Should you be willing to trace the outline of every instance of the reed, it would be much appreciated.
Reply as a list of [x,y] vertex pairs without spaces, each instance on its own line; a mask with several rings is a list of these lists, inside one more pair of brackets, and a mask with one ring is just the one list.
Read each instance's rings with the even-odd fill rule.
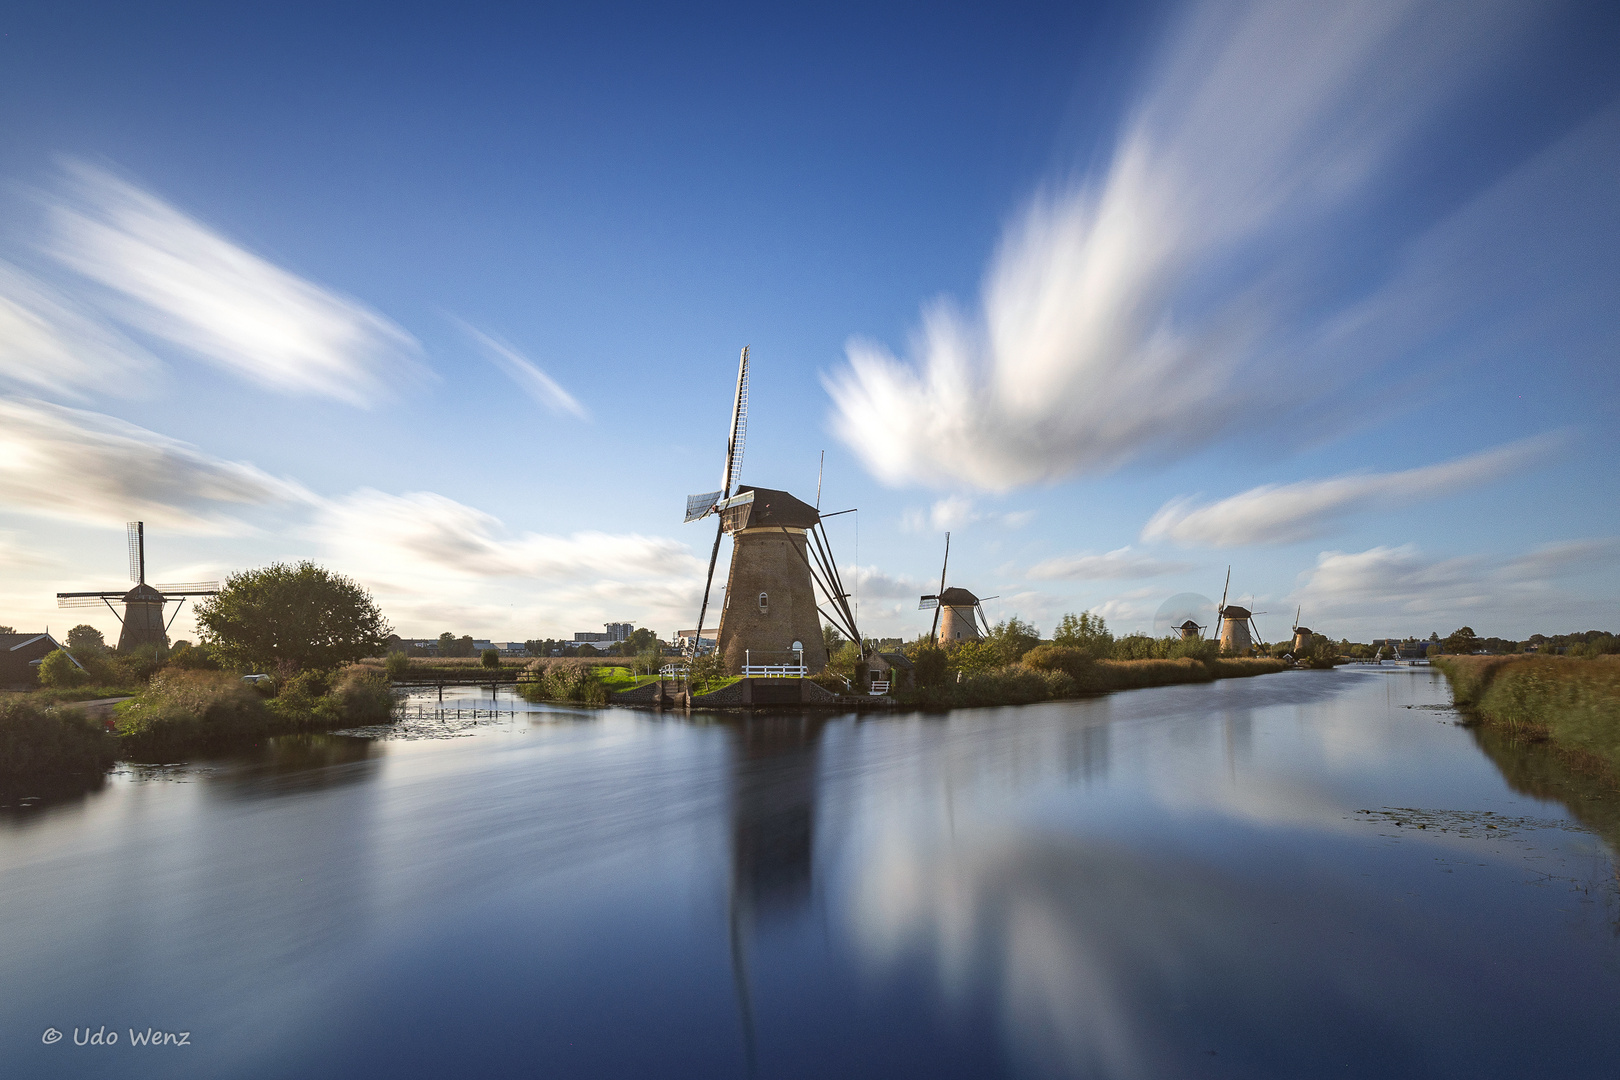
[[56,785],[79,782],[98,782],[117,757],[116,741],[79,710],[44,708],[26,701],[0,701],[0,788],[11,788],[19,785]]
[[1475,720],[1500,727],[1520,738],[1531,740],[1548,739],[1567,751],[1595,756],[1620,778],[1620,657],[1604,656],[1588,660],[1551,656],[1521,655],[1501,657],[1437,657],[1434,662],[1448,678],[1456,704]]

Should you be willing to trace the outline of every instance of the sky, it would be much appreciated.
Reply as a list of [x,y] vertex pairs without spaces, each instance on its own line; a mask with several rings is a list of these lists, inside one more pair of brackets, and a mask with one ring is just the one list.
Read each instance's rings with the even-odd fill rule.
[[[1269,640],[1299,621],[1336,638],[1620,630],[1620,303],[1620,11],[1607,4],[1388,3],[710,6],[399,4],[17,4],[0,13],[0,615],[0,624],[59,633],[86,619],[114,639],[113,614],[56,610],[55,592],[123,587],[125,521],[145,521],[150,581],[193,581],[308,558],[365,585],[400,635],[529,640],[630,621],[667,635],[696,623],[713,525],[681,523],[685,497],[719,485],[739,349],[751,347],[751,411],[741,481],[814,497],[820,466],[828,532],[866,635],[912,637],[929,629],[917,596],[937,590],[947,529],[951,583],[982,595],[992,622],[1018,615],[1048,634],[1064,612],[1095,611],[1117,632],[1150,631],[1165,600],[1187,591],[1218,599],[1226,576]],[[188,606],[170,635],[195,637]]]

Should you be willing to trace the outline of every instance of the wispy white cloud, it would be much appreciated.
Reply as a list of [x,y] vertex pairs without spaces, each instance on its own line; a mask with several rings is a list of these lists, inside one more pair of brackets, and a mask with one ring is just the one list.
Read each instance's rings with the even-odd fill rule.
[[903,513],[901,524],[904,531],[915,532],[957,530],[979,522],[995,522],[1009,529],[1023,528],[1035,517],[1034,511],[1015,511],[1005,512],[980,510],[972,498],[954,493],[935,501],[926,512],[913,508]]
[[1570,621],[1612,622],[1612,592],[1573,589],[1567,579],[1613,571],[1620,557],[1620,538],[1590,538],[1547,545],[1517,556],[1464,555],[1440,559],[1426,555],[1416,545],[1380,546],[1360,552],[1323,551],[1291,599],[1304,606],[1307,623],[1334,637],[1446,633],[1467,621],[1483,634],[1510,635],[1571,630]]
[[695,618],[705,565],[682,544],[664,537],[583,532],[562,536],[533,533],[511,534],[495,516],[432,492],[396,495],[365,489],[323,504],[309,531],[327,559],[374,588],[401,625],[425,626],[443,622],[458,610],[481,611],[504,626],[520,620],[528,627],[525,637],[562,632],[568,623],[586,629],[611,619],[630,618],[669,634],[674,624]]
[[1028,577],[1035,580],[1123,580],[1157,577],[1186,572],[1194,567],[1189,563],[1162,559],[1145,552],[1134,550],[1129,545],[1101,554],[1074,554],[1047,559],[1029,568]]
[[457,319],[458,324],[481,348],[489,359],[535,401],[555,414],[587,419],[589,414],[582,404],[544,371],[506,342],[496,339]]
[[6,510],[99,525],[120,525],[133,517],[182,532],[231,533],[245,529],[237,513],[250,507],[307,503],[314,497],[297,482],[276,478],[249,464],[216,459],[187,444],[106,415],[24,399],[0,398],[0,505]]
[[246,380],[280,393],[327,397],[363,407],[388,394],[400,379],[422,374],[419,346],[407,332],[357,301],[314,284],[244,249],[154,196],[102,170],[70,161],[63,193],[49,200],[52,233],[45,250],[65,265],[112,291],[117,317],[138,329],[174,344]]
[[1543,458],[1563,440],[1555,434],[1514,443],[1444,463],[1396,472],[1352,475],[1285,485],[1264,485],[1213,503],[1200,504],[1193,498],[1179,498],[1166,503],[1145,525],[1140,538],[1145,541],[1170,540],[1185,546],[1231,547],[1258,544],[1285,544],[1324,534],[1346,515],[1362,510],[1402,504],[1448,494],[1495,480]]
[[161,368],[150,355],[102,320],[18,268],[0,261],[0,379],[32,392],[82,399],[89,393],[137,393]]
[[1275,0],[1246,6],[1206,3],[1192,9],[1119,137],[1112,159],[1102,175],[1043,191],[1008,228],[987,272],[978,313],[969,316],[942,302],[927,309],[906,361],[874,342],[851,340],[846,367],[827,378],[838,433],[882,480],[1006,490],[1153,454],[1183,453],[1326,389],[1333,381],[1291,379],[1306,345],[1329,332],[1291,282],[1335,217],[1385,175],[1393,153],[1486,58],[1521,12],[1442,9],[1414,2],[1306,6]]

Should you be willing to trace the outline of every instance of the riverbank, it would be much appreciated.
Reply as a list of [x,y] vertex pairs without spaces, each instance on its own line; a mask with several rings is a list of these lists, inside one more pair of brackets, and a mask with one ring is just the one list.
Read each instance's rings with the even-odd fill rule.
[[1605,773],[1610,783],[1620,784],[1620,656],[1585,659],[1532,655],[1435,657],[1433,664],[1447,676],[1456,705],[1474,722],[1495,727],[1511,737],[1526,742],[1548,742],[1577,768]]
[[0,701],[0,787],[37,785],[49,788],[97,783],[116,762],[163,762],[259,741],[270,736],[317,732],[389,721],[394,700],[386,678],[368,670],[351,669],[335,674],[307,671],[291,678],[272,695],[261,692],[234,674],[208,671],[163,671],[127,700],[91,715],[82,702],[59,701],[50,693],[15,695]]
[[895,699],[901,705],[928,708],[985,707],[1064,700],[1124,690],[1256,676],[1287,670],[1288,665],[1280,659],[1260,658],[1093,660],[1077,650],[1045,646],[1031,651],[1022,662],[982,673],[964,674],[962,679],[895,693]]

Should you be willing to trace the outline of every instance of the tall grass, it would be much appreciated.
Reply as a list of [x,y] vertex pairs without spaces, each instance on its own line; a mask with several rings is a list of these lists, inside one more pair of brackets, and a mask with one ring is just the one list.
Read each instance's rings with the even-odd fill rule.
[[97,781],[114,762],[118,754],[116,741],[81,711],[43,708],[26,701],[0,701],[0,787],[14,787],[20,783],[54,784]]
[[1563,749],[1596,755],[1620,776],[1620,656],[1583,659],[1532,655],[1499,657],[1438,657],[1434,662],[1446,675],[1456,703],[1478,718],[1528,739],[1549,738]]

